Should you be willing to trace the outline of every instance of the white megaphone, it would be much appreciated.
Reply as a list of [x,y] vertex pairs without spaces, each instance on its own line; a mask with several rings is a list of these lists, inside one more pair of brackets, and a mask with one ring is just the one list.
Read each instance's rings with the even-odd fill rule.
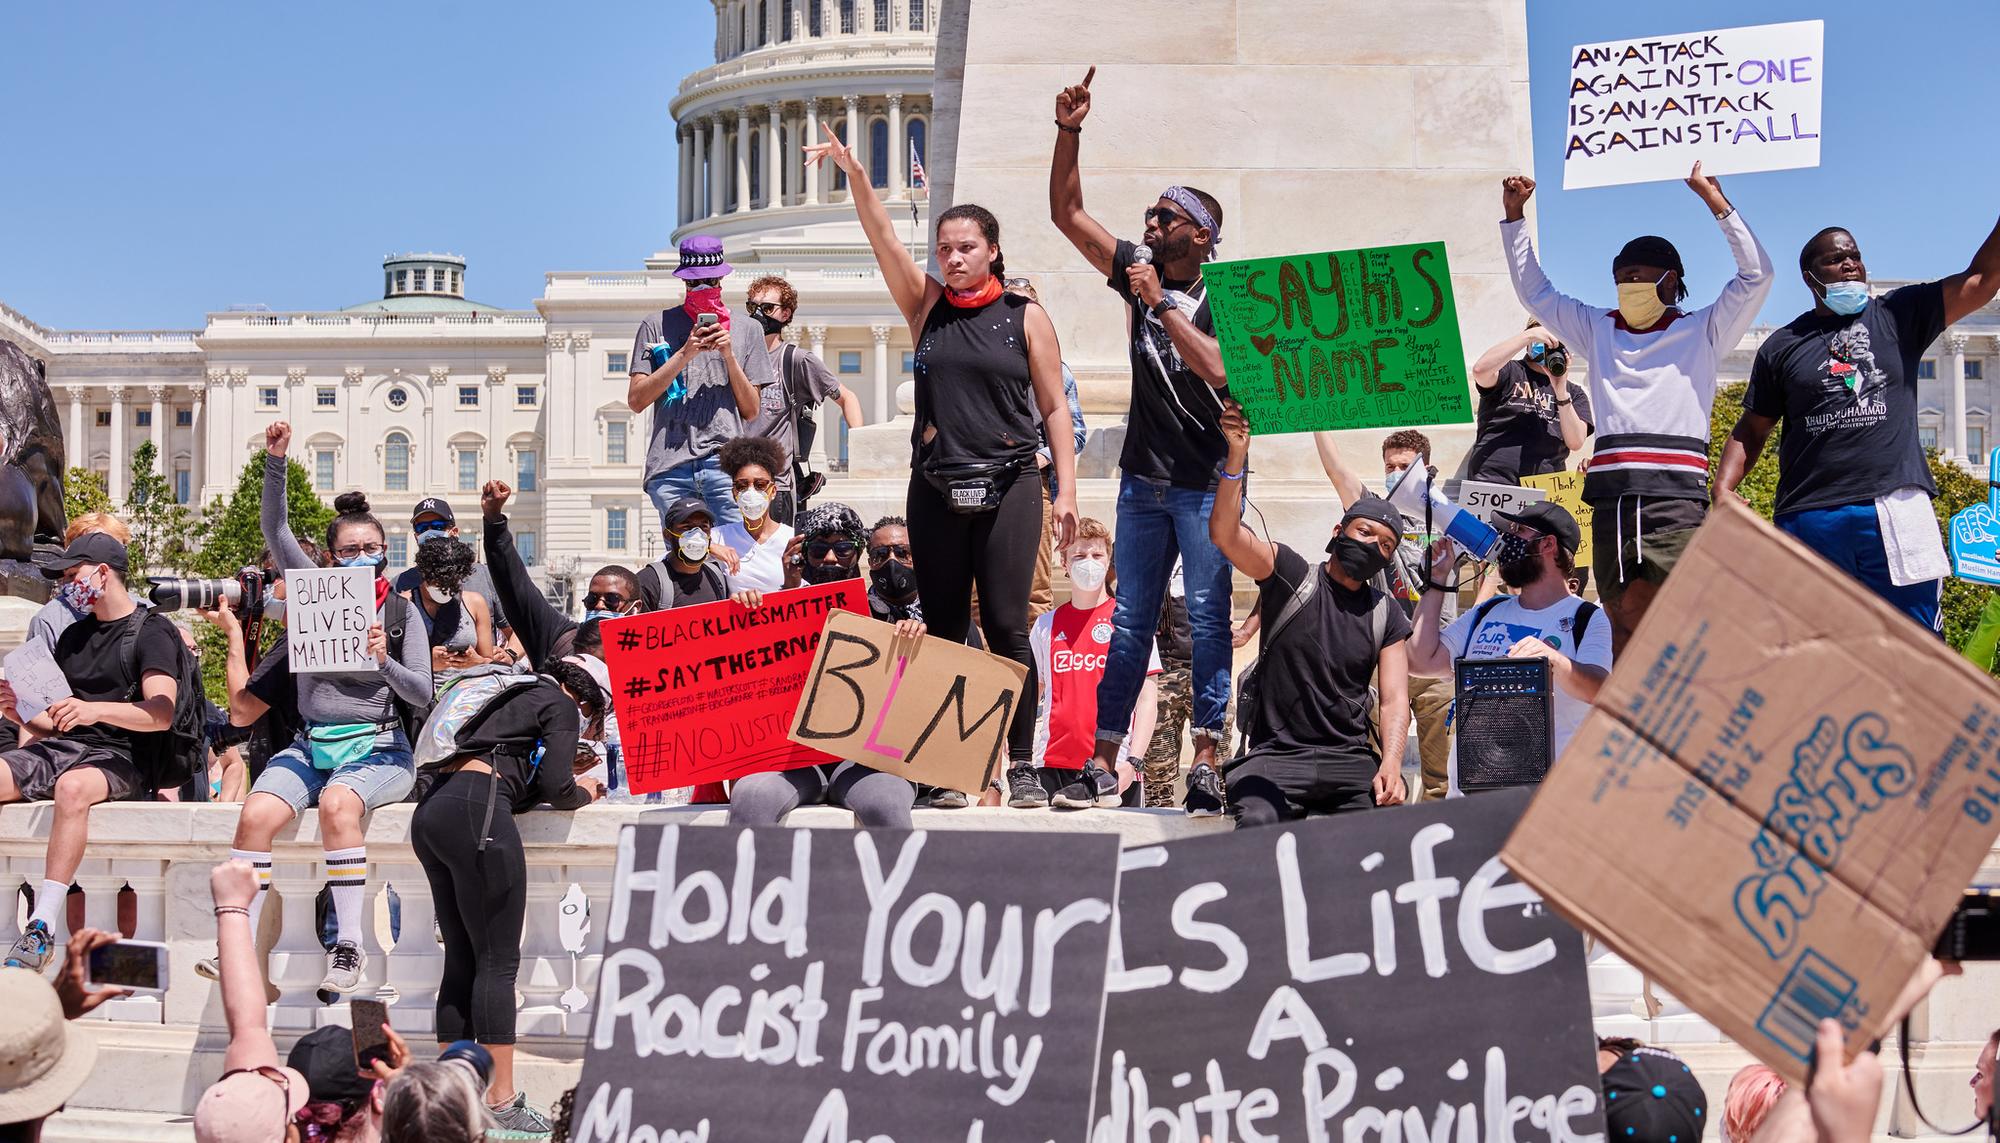
[[1387,500],[1407,517],[1422,522],[1428,517],[1430,529],[1454,541],[1475,559],[1486,559],[1499,542],[1499,535],[1495,529],[1469,512],[1458,507],[1436,487],[1427,466],[1418,463],[1405,470],[1389,488]]

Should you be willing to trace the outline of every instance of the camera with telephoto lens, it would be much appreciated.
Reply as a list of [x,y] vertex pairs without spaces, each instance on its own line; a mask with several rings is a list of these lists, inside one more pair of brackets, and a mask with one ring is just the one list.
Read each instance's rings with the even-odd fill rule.
[[226,605],[240,617],[261,616],[264,612],[267,583],[263,572],[258,567],[243,567],[233,579],[164,579],[155,581],[150,593],[152,604],[162,612],[186,609],[213,610],[220,605]]
[[1530,349],[1529,360],[1540,362],[1551,376],[1562,376],[1566,374],[1570,360],[1568,352],[1562,345],[1551,346],[1537,341]]

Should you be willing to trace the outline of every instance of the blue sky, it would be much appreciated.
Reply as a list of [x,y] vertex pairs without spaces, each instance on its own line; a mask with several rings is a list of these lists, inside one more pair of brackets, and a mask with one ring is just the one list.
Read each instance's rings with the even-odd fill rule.
[[[677,178],[666,107],[681,76],[712,60],[713,17],[707,0],[602,0],[560,7],[504,0],[326,5],[119,2],[6,6],[7,68],[0,68],[0,99],[16,125],[0,182],[0,299],[57,328],[195,327],[207,311],[247,302],[283,309],[333,308],[377,296],[381,255],[411,249],[447,249],[469,258],[468,294],[499,306],[531,306],[546,270],[630,268],[667,242]],[[1551,277],[1576,294],[1609,303],[1609,255],[1634,233],[1661,232],[1681,246],[1695,298],[1705,302],[1730,272],[1727,251],[1691,193],[1677,182],[1562,193],[1560,188],[1567,57],[1573,43],[1814,17],[1827,19],[1828,87],[1820,169],[1726,178],[1724,186],[1783,267],[1810,232],[1832,222],[1854,228],[1876,277],[1935,277],[1961,269],[2000,211],[2000,149],[1992,145],[1987,56],[2000,38],[2000,5],[1980,0],[1910,0],[1890,6],[1853,0],[1688,0],[1658,8],[1578,0],[1529,0],[1541,240]],[[1783,321],[1808,303],[1795,274],[1782,273],[1764,317]]]

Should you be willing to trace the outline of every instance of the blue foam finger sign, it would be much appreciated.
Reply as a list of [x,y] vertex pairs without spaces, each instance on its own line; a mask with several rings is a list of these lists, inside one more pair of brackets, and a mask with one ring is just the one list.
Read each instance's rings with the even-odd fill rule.
[[[2000,526],[2000,493],[1989,488],[1988,503],[1972,505],[1953,515],[1950,522],[1950,549],[1954,576],[1968,581],[2000,585]],[[1989,475],[1997,470],[1993,466],[2000,461],[2000,448],[1989,453]]]

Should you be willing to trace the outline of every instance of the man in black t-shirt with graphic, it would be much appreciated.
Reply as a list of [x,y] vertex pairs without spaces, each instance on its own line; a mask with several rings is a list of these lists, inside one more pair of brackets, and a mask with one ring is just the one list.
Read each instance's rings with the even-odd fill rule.
[[1936,490],[1918,434],[1917,366],[1929,345],[1951,325],[1989,303],[2000,290],[2000,224],[1996,224],[1964,272],[1872,297],[1862,256],[1852,235],[1839,227],[1821,230],[1800,250],[1800,275],[1815,298],[1814,308],[1770,335],[1756,353],[1741,417],[1724,449],[1714,495],[1731,493],[1757,461],[1773,430],[1783,421],[1774,522],[1927,628],[1939,631],[1941,582],[1950,570],[1931,504]]
[[[0,754],[0,803],[49,800],[54,803],[44,874],[29,923],[7,954],[5,966],[41,971],[54,949],[52,929],[86,849],[88,807],[106,801],[137,797],[150,791],[135,760],[135,735],[167,730],[172,724],[185,648],[176,627],[161,613],[140,610],[125,586],[128,563],[126,548],[104,532],[83,534],[45,568],[46,575],[61,578],[60,595],[81,617],[57,639],[53,657],[70,692],[25,719],[28,679],[0,680],[0,714],[24,728],[27,744]],[[136,645],[127,640],[134,623],[139,624]],[[46,688],[37,689],[42,699],[50,697]]]
[[1216,508],[1218,469],[1226,448],[1218,422],[1228,390],[1219,345],[1214,335],[1200,270],[1222,240],[1223,211],[1213,196],[1191,187],[1170,186],[1145,213],[1144,246],[1116,238],[1084,209],[1078,158],[1082,124],[1089,111],[1092,69],[1081,84],[1064,89],[1056,100],[1056,137],[1050,187],[1052,220],[1126,303],[1133,380],[1116,515],[1114,633],[1097,699],[1096,753],[1080,780],[1088,786],[1114,766],[1150,662],[1150,647],[1171,569],[1179,555],[1191,628],[1194,758],[1188,777],[1187,809],[1194,814],[1215,814],[1222,806],[1214,758],[1225,731],[1232,659],[1229,563],[1208,538],[1207,520]]
[[1466,479],[1490,483],[1518,484],[1520,477],[1564,471],[1570,453],[1584,448],[1594,422],[1584,386],[1570,384],[1568,350],[1553,334],[1532,320],[1523,332],[1491,346],[1471,368],[1478,398],[1474,444],[1467,458]]
[[[1227,770],[1229,809],[1239,828],[1275,824],[1308,816],[1399,804],[1407,799],[1401,766],[1410,718],[1407,643],[1413,627],[1400,606],[1368,582],[1389,566],[1402,536],[1402,517],[1386,500],[1367,494],[1350,502],[1327,547],[1328,560],[1315,564],[1289,547],[1260,538],[1241,518],[1241,475],[1247,468],[1249,429],[1233,400],[1221,421],[1229,449],[1209,534],[1237,570],[1257,581],[1263,621],[1260,655],[1238,700],[1238,725],[1247,749]],[[1370,742],[1371,675],[1376,676],[1380,700],[1380,748]]]

